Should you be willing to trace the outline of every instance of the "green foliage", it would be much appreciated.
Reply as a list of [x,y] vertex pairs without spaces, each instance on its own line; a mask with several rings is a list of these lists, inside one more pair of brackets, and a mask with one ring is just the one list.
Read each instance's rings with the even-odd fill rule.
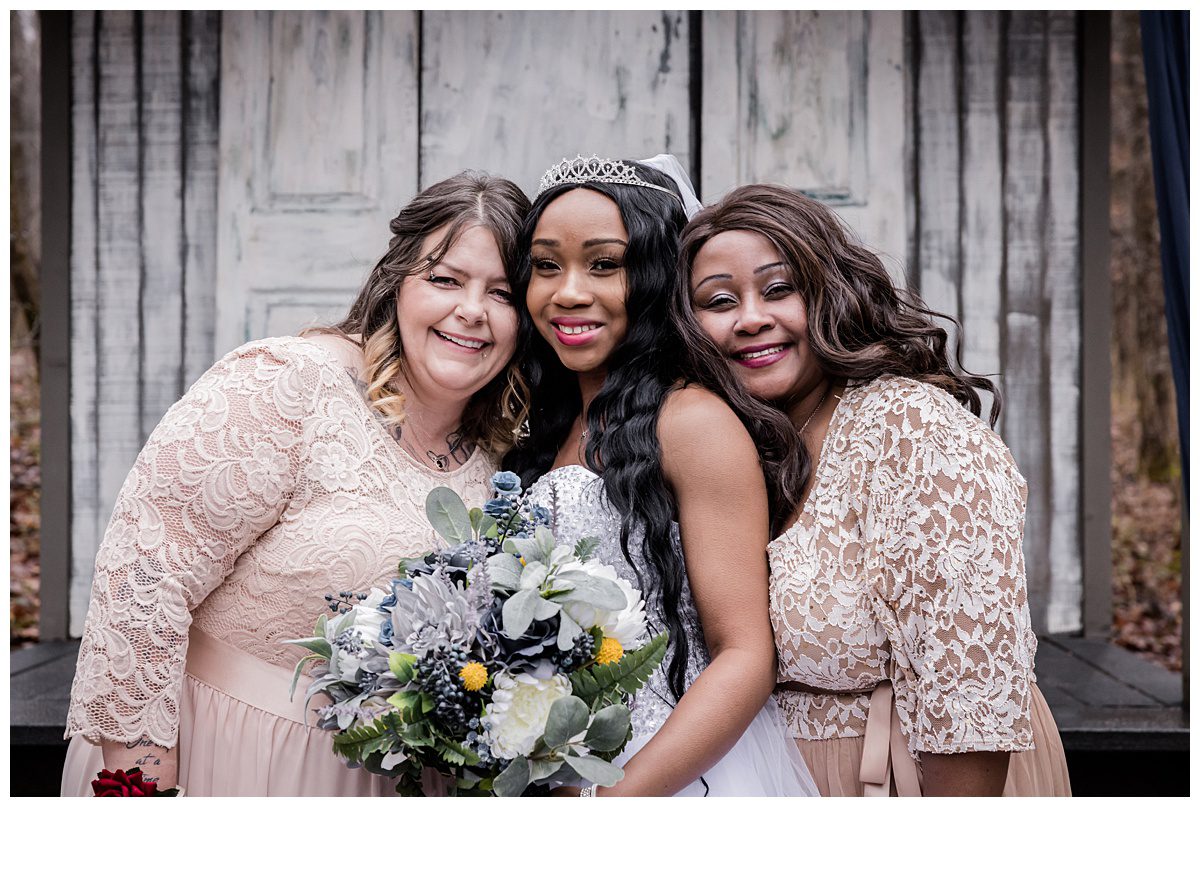
[[493,780],[493,791],[499,797],[519,797],[529,784],[531,774],[529,761],[523,757],[517,757]]
[[574,550],[574,554],[575,558],[581,561],[585,561],[591,558],[599,545],[599,540],[594,537],[583,537],[577,541]]
[[582,732],[588,727],[589,709],[585,702],[573,695],[557,699],[550,708],[543,737],[546,744],[551,748],[557,748],[566,744],[574,736]]
[[320,658],[326,660],[332,659],[332,648],[330,642],[323,637],[311,637],[313,638],[286,640],[282,643],[298,646],[308,650]]
[[620,700],[620,693],[633,693],[641,688],[661,662],[665,654],[667,645],[667,633],[663,632],[637,650],[626,653],[618,662],[607,665],[596,665],[576,671],[570,675],[574,694],[588,704],[592,710],[597,710],[605,704]]
[[396,713],[389,712],[370,724],[362,725],[334,735],[333,744],[335,752],[352,763],[361,763],[370,754],[388,750],[396,740],[398,731],[402,726]]
[[417,659],[416,655],[393,651],[388,655],[389,669],[396,678],[403,683],[407,683],[413,680],[415,673],[415,666]]
[[609,787],[615,784],[625,775],[620,767],[592,756],[580,757],[571,755],[565,758],[566,764],[582,778],[597,785]]
[[428,495],[426,501],[426,513],[432,527],[448,544],[457,545],[472,539],[474,533],[469,514],[461,498],[447,487],[436,487]]
[[606,707],[597,712],[587,730],[584,741],[587,746],[594,751],[603,752],[617,751],[626,741],[630,726],[630,711],[624,704],[614,704]]

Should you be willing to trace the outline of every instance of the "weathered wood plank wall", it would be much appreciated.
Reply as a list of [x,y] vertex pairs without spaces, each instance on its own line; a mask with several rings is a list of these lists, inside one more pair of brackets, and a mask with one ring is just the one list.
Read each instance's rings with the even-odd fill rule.
[[86,614],[94,555],[122,483],[146,437],[168,408],[212,361],[216,216],[216,74],[219,56],[215,13],[158,13],[106,12],[73,15],[72,353],[71,358],[72,511],[71,632],[79,634]]
[[707,202],[745,181],[779,181],[822,195],[938,309],[965,321],[964,356],[969,369],[999,375],[1007,402],[1002,430],[1030,484],[1026,555],[1035,625],[1061,632],[1080,626],[1078,80],[1075,13],[656,12],[567,13],[78,13],[74,25],[73,369],[72,374],[73,500],[72,628],[82,625],[95,549],[121,482],[143,440],[170,402],[221,353],[249,338],[282,333],[343,310],[387,240],[386,219],[419,188],[467,166],[506,174],[532,192],[545,165],[577,152],[640,156],[671,149],[693,170]]
[[931,306],[961,319],[965,324],[964,363],[974,372],[997,374],[1006,400],[1000,429],[1029,484],[1026,536],[1026,562],[1034,624],[1049,631],[1073,631],[1082,627],[1082,587],[1079,494],[1080,348],[1078,75],[1075,13],[924,12],[909,17],[915,106],[916,219],[912,255],[915,283]]

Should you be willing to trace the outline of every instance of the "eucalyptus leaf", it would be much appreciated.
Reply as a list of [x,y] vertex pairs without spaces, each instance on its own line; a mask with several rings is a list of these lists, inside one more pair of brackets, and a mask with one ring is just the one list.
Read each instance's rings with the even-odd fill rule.
[[616,751],[625,741],[630,727],[630,711],[625,705],[618,704],[605,707],[594,716],[583,741],[591,750],[601,752]]
[[449,543],[455,545],[468,541],[474,536],[468,511],[461,498],[447,487],[436,487],[428,495],[426,501],[426,514],[433,529]]
[[617,766],[593,756],[581,757],[571,755],[566,757],[565,763],[577,774],[584,779],[597,785],[608,787],[616,784],[624,775],[623,770]]
[[550,708],[543,737],[548,746],[555,748],[565,745],[576,735],[587,729],[589,712],[587,704],[573,696],[566,696],[555,701]]
[[468,513],[470,525],[472,529],[473,533],[478,533],[482,524],[482,520],[485,515],[481,508],[471,508]]
[[560,770],[564,762],[562,759],[532,759],[530,762],[530,777],[531,781],[536,782],[547,778],[553,775]]
[[519,797],[530,782],[530,768],[529,761],[523,757],[517,757],[494,779],[492,787],[495,794],[500,797]]
[[478,528],[478,532],[480,537],[490,536],[494,538],[496,534],[495,532],[497,525],[496,519],[490,515],[484,513]]
[[539,596],[535,588],[520,591],[505,601],[502,611],[502,617],[505,635],[514,640],[520,638],[528,629],[533,619]]

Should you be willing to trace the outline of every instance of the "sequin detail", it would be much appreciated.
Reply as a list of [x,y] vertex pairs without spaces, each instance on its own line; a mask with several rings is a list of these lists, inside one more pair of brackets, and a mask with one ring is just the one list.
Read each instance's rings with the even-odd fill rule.
[[[531,501],[550,510],[554,534],[559,542],[572,544],[589,535],[599,541],[595,556],[600,562],[611,565],[618,574],[642,590],[650,628],[653,633],[666,630],[661,589],[645,587],[638,572],[649,575],[640,552],[641,535],[631,534],[629,548],[634,560],[632,565],[624,556],[620,543],[621,519],[608,502],[601,479],[583,465],[570,465],[549,471],[530,488]],[[666,668],[672,654],[668,651],[667,657],[635,697],[631,706],[631,723],[635,737],[652,735],[660,729],[673,709],[674,699],[668,684]],[[688,640],[689,652],[685,678],[685,690],[693,683],[710,661],[700,621],[685,577],[680,602],[680,617]],[[682,560],[678,525],[672,526],[672,544]]]

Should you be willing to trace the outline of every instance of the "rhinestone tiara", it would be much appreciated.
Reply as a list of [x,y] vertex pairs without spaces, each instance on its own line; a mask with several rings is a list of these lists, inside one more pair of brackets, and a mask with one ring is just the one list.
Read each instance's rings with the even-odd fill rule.
[[638,177],[636,169],[625,161],[601,158],[595,155],[586,158],[578,154],[574,159],[569,160],[564,157],[562,161],[548,169],[541,179],[535,199],[550,188],[565,184],[580,184],[590,182],[600,182],[649,188],[665,193],[682,203],[682,198],[675,192],[667,188],[647,182]]

